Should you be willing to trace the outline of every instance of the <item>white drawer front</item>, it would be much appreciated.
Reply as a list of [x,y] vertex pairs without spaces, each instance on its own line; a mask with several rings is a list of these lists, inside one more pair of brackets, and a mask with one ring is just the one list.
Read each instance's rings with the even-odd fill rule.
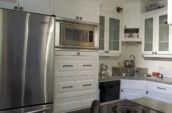
[[60,82],[58,83],[54,83],[56,84],[55,87],[57,90],[57,91],[62,92],[74,91],[79,89],[79,85],[78,82]]
[[93,60],[88,60],[90,61],[82,61],[78,62],[79,66],[79,69],[82,70],[97,70],[98,72],[98,63],[97,62]]
[[59,113],[60,112],[68,112],[74,110],[80,109],[88,107],[90,107],[91,104],[93,100],[98,99],[97,94],[89,94],[91,95],[86,95],[74,97],[65,98],[63,99],[59,99],[55,100],[54,107],[55,111]]
[[57,60],[55,64],[55,70],[60,71],[71,71],[79,69],[78,68],[78,66],[76,62],[71,60]]
[[98,81],[94,80],[85,80],[87,81],[82,81],[80,82],[80,86],[81,90],[92,89],[98,89]]
[[172,86],[167,84],[152,82],[147,82],[147,90],[150,91],[158,93],[167,95],[172,96]]

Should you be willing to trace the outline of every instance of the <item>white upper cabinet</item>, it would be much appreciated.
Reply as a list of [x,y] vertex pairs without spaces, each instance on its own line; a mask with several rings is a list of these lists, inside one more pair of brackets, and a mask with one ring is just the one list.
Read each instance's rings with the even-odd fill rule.
[[52,15],[53,13],[53,5],[54,3],[53,2],[55,1],[51,0],[19,0],[19,7],[22,8],[20,9],[25,11],[37,13],[44,14]]
[[18,0],[0,0],[0,7],[2,8],[13,9],[17,9],[18,7]]
[[140,9],[141,5],[140,0],[125,0],[124,3],[124,8],[123,12],[124,16],[123,18],[124,22],[124,26],[127,28],[140,28],[140,24],[141,20],[140,21],[141,17],[141,12],[140,14],[141,10],[141,7]]
[[73,19],[78,19],[76,20],[91,22],[98,23],[99,19],[99,1],[97,0],[55,0],[54,9],[55,15],[57,16]]
[[170,44],[172,40],[171,41],[170,34],[170,26],[168,25],[167,18],[167,13],[166,9],[161,9],[159,10],[153,11],[145,13],[144,14],[142,28],[143,28],[143,32],[142,33],[144,38],[143,51],[143,55],[146,57],[166,57],[161,55],[172,55],[172,46]]
[[77,6],[77,0],[55,0],[54,7],[54,11],[55,15],[62,17],[70,18],[75,19],[76,19],[77,15],[76,16]]
[[78,11],[78,14],[82,20],[87,21],[95,22],[98,23],[99,19],[99,4],[98,0],[78,0],[77,4],[78,2],[78,7],[79,7],[77,11]]
[[0,0],[0,8],[4,8],[17,10],[21,10],[29,12],[39,13],[42,14],[53,15],[53,4],[54,0]]
[[172,0],[168,0],[168,23],[171,24],[172,24]]
[[120,44],[121,31],[122,27],[121,29],[121,22],[120,18],[112,17],[114,16],[109,17],[109,18],[104,16],[100,16],[99,23],[99,50],[100,56],[119,56],[119,55],[121,51],[121,42]]

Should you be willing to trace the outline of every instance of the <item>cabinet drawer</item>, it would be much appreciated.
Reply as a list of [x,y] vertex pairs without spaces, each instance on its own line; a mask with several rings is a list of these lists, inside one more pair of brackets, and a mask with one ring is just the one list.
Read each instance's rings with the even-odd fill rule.
[[97,51],[72,51],[74,50],[70,51],[57,51],[59,50],[55,51],[55,56],[97,56],[98,58],[99,55]]
[[56,89],[57,87],[57,91],[61,92],[65,92],[77,90],[79,89],[79,84],[76,82],[60,82],[58,83],[54,83],[56,84],[55,87]]
[[98,99],[97,94],[89,94],[91,95],[86,95],[74,97],[71,97],[63,99],[59,99],[55,100],[54,106],[55,110],[55,112],[63,112],[61,111],[65,112],[68,112],[74,110],[76,110],[84,108],[90,107],[93,100]]
[[78,66],[76,62],[68,60],[60,60],[62,61],[58,60],[57,60],[55,64],[56,65],[55,68],[56,69],[59,71],[68,71],[77,70],[78,68]]
[[152,91],[158,93],[167,95],[172,96],[172,86],[167,84],[152,82],[147,82],[147,89],[148,91]]
[[96,80],[88,80],[74,81],[70,82],[72,81],[62,82],[55,82],[55,89],[60,92],[66,92],[80,90],[95,89],[99,88],[98,87],[98,80],[94,79]]
[[98,88],[98,81],[94,80],[88,80],[86,81],[82,81],[80,82],[80,86],[81,90],[91,89]]
[[97,63],[93,60],[88,60],[90,61],[80,61],[80,64],[78,61],[79,67],[79,69],[82,70],[97,70],[98,68],[98,67]]

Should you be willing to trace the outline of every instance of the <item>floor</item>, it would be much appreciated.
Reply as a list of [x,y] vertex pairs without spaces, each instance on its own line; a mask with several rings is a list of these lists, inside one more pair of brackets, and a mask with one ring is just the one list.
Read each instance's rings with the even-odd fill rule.
[[81,110],[70,112],[67,113],[90,113],[90,109],[84,109],[82,110]]

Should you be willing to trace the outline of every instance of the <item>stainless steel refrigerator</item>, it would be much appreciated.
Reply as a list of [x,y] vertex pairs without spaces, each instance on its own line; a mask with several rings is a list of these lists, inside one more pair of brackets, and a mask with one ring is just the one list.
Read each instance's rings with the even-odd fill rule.
[[54,17],[24,12],[8,10],[0,9],[0,113],[51,113],[53,106],[53,85],[54,87],[53,80],[53,68],[54,34]]

